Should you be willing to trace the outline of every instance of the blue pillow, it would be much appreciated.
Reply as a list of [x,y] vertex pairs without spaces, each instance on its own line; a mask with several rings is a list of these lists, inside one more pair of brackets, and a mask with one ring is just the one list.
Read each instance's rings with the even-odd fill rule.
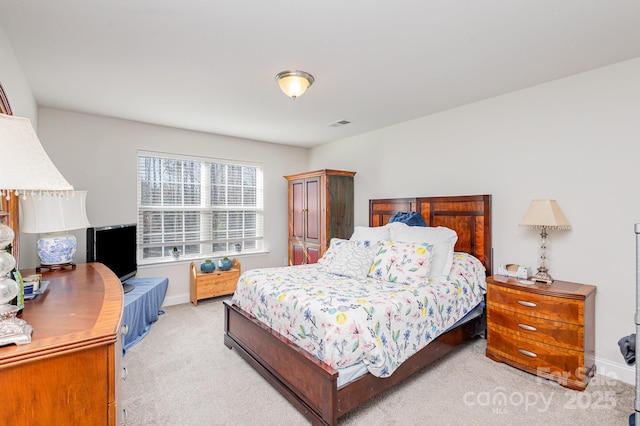
[[419,226],[426,227],[428,226],[421,214],[417,212],[397,212],[389,221],[389,223],[400,222],[404,223],[409,226]]

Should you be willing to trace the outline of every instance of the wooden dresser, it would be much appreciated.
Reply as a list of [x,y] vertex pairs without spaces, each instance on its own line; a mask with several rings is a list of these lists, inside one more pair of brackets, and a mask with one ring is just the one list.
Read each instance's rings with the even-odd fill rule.
[[235,292],[236,286],[241,273],[241,264],[235,257],[232,261],[232,266],[230,270],[224,271],[217,269],[209,273],[202,272],[193,261],[190,266],[190,300],[196,307],[200,299],[232,294]]
[[334,170],[320,170],[285,177],[288,182],[288,261],[290,265],[294,265],[316,263],[328,248],[331,238],[350,238],[354,229],[354,172]]
[[503,276],[487,277],[487,346],[486,355],[493,360],[503,362],[525,371],[556,381],[565,387],[578,390],[584,390],[595,371],[595,303],[596,287],[588,285],[555,280],[550,286],[537,283],[530,285],[519,284],[517,279]]
[[[0,404],[0,417],[2,425],[120,425],[122,421],[122,408],[117,406],[122,356],[120,329],[123,306],[122,285],[116,276],[102,264],[78,264],[76,269],[43,274],[43,279],[51,282],[44,294],[26,302],[21,318],[27,321],[33,328],[31,343],[19,346],[11,345],[0,347],[0,369],[2,400]],[[35,271],[23,271],[24,276]]]

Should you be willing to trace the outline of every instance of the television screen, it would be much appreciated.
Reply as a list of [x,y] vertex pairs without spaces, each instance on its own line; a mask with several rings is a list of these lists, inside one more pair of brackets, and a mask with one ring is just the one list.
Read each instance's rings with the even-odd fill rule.
[[98,262],[102,263],[112,270],[125,287],[125,291],[133,290],[133,286],[124,284],[126,280],[136,275],[137,269],[136,224],[126,224],[124,225],[118,225],[88,228],[87,231],[87,262]]

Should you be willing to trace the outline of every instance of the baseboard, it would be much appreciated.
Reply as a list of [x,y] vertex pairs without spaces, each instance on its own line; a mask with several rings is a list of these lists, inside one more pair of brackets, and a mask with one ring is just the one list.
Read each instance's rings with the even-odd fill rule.
[[[190,296],[188,292],[183,294],[175,295],[167,297],[166,296],[162,306],[170,306],[174,305],[190,303]],[[231,295],[224,295],[222,296],[218,296],[217,299],[231,298]],[[202,299],[199,301],[205,300],[209,300],[207,299]]]
[[635,366],[630,366],[626,364],[612,362],[608,360],[596,357],[597,374],[598,374],[615,379],[631,385],[635,385],[636,375],[636,370]]
[[165,297],[165,299],[162,306],[169,306],[188,303],[190,302],[190,297],[189,293],[186,293],[182,294]]

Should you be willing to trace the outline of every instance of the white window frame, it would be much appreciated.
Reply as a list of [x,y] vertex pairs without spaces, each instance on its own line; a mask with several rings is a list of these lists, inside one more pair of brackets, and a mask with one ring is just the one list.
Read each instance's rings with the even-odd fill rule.
[[[217,258],[236,255],[240,253],[254,253],[263,252],[264,226],[264,185],[262,164],[213,158],[145,151],[137,151],[137,191],[138,195],[137,260],[140,265],[176,260],[171,248],[178,247],[181,259]],[[226,178],[229,174],[229,165],[236,171],[238,167],[249,168],[249,172],[255,171],[255,199],[245,205],[244,196],[246,190],[250,195],[254,189],[254,185],[246,185],[241,172],[240,185],[234,185],[227,181],[214,183],[223,187],[225,205],[211,205],[211,165],[224,165]],[[160,160],[161,165],[166,160],[198,164],[200,168],[199,182],[185,182],[183,170],[180,181],[172,180],[161,170],[159,179],[146,178],[151,174],[145,171],[144,159]],[[183,201],[164,200],[165,186],[176,185]],[[199,187],[199,205],[184,203],[188,188]],[[241,228],[229,229],[229,216],[241,222]],[[150,182],[161,188],[155,193],[148,190],[149,185],[142,185]],[[239,191],[240,197],[235,199],[236,203],[229,203],[229,193],[237,195]],[[155,203],[142,203],[153,194],[157,195]],[[199,217],[188,225],[189,214]],[[213,230],[216,224],[224,223],[223,229]],[[216,218],[224,218],[220,222],[216,222]],[[172,217],[182,219],[170,221]],[[172,222],[179,225],[171,227]],[[231,187],[236,191],[228,191]],[[252,226],[247,226],[247,220]]]

